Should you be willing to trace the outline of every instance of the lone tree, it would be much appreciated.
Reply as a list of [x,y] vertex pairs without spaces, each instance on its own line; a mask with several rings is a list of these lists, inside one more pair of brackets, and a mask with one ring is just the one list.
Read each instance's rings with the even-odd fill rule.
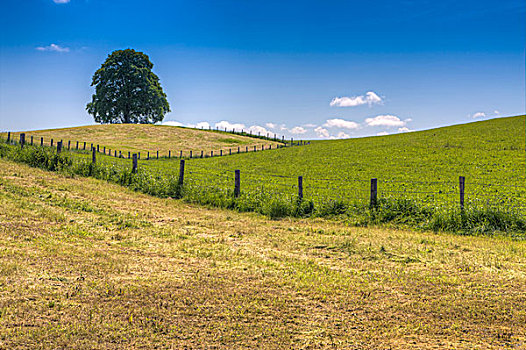
[[113,51],[93,76],[91,86],[95,86],[96,91],[91,102],[87,104],[86,109],[98,123],[155,123],[163,120],[165,114],[170,111],[169,104],[160,84],[158,76],[152,72],[153,65],[146,54],[130,49]]

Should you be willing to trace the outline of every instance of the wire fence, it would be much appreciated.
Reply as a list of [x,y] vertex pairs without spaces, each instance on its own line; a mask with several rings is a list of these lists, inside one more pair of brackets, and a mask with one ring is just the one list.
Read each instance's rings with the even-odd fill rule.
[[[514,212],[526,217],[526,177],[516,177],[514,182],[491,181],[465,177],[461,174],[456,178],[445,180],[418,180],[383,178],[354,178],[350,177],[302,175],[297,176],[265,172],[249,171],[211,166],[205,166],[203,162],[197,162],[187,159],[181,159],[179,167],[173,162],[174,166],[156,170],[153,163],[141,163],[141,167],[147,171],[149,175],[160,181],[176,182],[198,193],[205,193],[223,196],[251,195],[295,201],[312,201],[316,206],[329,202],[339,202],[373,206],[382,200],[391,200],[395,201],[406,200],[425,206],[437,208],[462,208],[466,207],[485,208],[495,208]],[[73,160],[81,162],[92,161],[109,168],[137,170],[138,157],[131,156],[133,163],[123,157],[97,157],[97,148],[90,145],[85,146],[92,151],[84,151],[84,143],[81,152],[69,152],[74,154]],[[64,152],[62,142],[57,148],[57,152]],[[19,143],[23,145],[26,140],[21,139]]]
[[284,135],[280,141],[276,134],[272,137],[268,132],[266,136],[259,133],[257,135],[250,132],[232,130],[227,131],[208,129],[211,131],[223,132],[260,140],[273,142],[268,144],[245,145],[232,147],[215,148],[206,150],[186,149],[173,150],[169,149],[155,150],[139,152],[130,150],[121,150],[101,145],[87,141],[68,140],[49,138],[31,135],[24,133],[15,133],[7,132],[7,142],[24,143],[30,145],[37,145],[51,147],[59,147],[63,150],[83,152],[91,152],[94,148],[99,153],[117,158],[131,159],[133,153],[136,153],[139,160],[153,160],[178,158],[182,159],[219,157],[244,153],[272,150],[287,147],[310,145],[310,142],[302,140],[285,140]]

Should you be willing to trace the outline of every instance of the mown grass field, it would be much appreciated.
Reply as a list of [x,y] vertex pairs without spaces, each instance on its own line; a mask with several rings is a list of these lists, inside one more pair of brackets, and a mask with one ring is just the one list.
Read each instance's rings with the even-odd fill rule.
[[65,176],[0,159],[0,348],[13,349],[38,348],[116,349],[131,348],[247,348],[456,349],[518,349],[526,347],[526,246],[524,241],[503,237],[474,237],[347,226],[341,223],[319,219],[295,219],[269,220],[260,215],[199,207],[176,200],[155,198],[95,179]]
[[[230,148],[259,146],[264,145],[267,149],[269,145],[276,147],[279,143],[271,141],[227,133],[163,125],[135,124],[108,124],[77,127],[30,131],[26,132],[28,143],[30,136],[34,136],[34,143],[40,142],[40,138],[44,137],[44,143],[48,146],[52,138],[55,143],[61,139],[66,144],[70,140],[73,148],[78,140],[83,148],[83,143],[98,145],[103,148],[125,152],[141,152],[144,158],[150,151],[152,155],[158,151],[160,156],[168,156],[169,149],[172,155],[179,155],[182,150],[186,156],[191,150],[195,154],[202,150],[208,153],[212,150],[217,152],[221,150],[226,151]],[[13,133],[14,139],[18,140],[19,133]],[[5,139],[7,135],[3,132],[0,136]]]

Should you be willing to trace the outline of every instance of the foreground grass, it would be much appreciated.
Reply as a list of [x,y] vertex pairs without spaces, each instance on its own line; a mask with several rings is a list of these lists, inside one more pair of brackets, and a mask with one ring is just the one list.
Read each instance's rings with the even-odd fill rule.
[[0,159],[0,348],[256,348],[443,348],[520,348],[526,346],[526,243],[505,238],[467,237],[451,235],[348,227],[344,224],[319,220],[268,220],[260,216],[192,206],[179,201],[149,197],[95,179],[69,178]]
[[[56,142],[63,139],[65,146],[70,139],[72,147],[76,147],[76,141],[80,143],[79,147],[83,147],[83,142],[87,142],[87,148],[92,143],[100,146],[101,152],[103,147],[113,150],[122,151],[124,155],[128,152],[141,152],[144,158],[146,153],[159,151],[159,156],[167,156],[170,149],[172,156],[178,156],[182,150],[187,157],[191,149],[196,154],[202,150],[209,154],[211,150],[217,153],[222,149],[225,153],[231,148],[237,151],[237,147],[241,147],[243,152],[247,145],[252,152],[252,147],[257,145],[259,150],[263,144],[267,149],[270,144],[275,148],[279,143],[256,138],[220,132],[162,125],[136,124],[106,124],[67,128],[39,130],[26,132],[26,139],[28,143],[31,136],[34,136],[34,142],[40,144],[40,137],[44,137],[45,144],[49,145],[51,138]],[[14,141],[19,139],[19,133],[12,133]],[[3,139],[7,138],[7,133],[0,134]]]

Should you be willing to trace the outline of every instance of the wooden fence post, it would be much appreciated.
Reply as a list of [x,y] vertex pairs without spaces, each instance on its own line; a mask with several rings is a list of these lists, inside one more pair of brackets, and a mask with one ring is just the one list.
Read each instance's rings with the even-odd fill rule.
[[150,153],[148,150],[147,155],[147,160],[151,159],[150,158]]
[[233,154],[232,153],[230,148],[229,151],[229,155]]
[[122,158],[122,151],[119,151],[119,158]]
[[159,151],[156,151],[156,158],[159,159]]
[[72,141],[68,140],[68,150],[70,150],[71,146],[71,142]]
[[178,158],[182,158],[183,156],[183,152],[181,149],[180,153],[180,157]]
[[131,153],[132,152],[128,151],[128,159],[132,158],[131,157]]
[[138,159],[140,159],[140,152],[138,152]]
[[62,140],[58,142],[57,143],[57,154],[60,154],[62,149]]
[[303,200],[303,180],[302,176],[299,176],[298,179],[298,200],[301,201]]
[[137,154],[135,153],[133,154],[132,163],[132,173],[137,173],[137,162],[138,164],[137,158]]
[[20,142],[21,148],[23,148],[25,143],[25,133],[21,133],[20,136]]
[[220,156],[224,155],[223,154],[223,151],[221,149],[220,151]]
[[11,139],[11,132],[8,132],[7,141],[9,143]]
[[190,154],[189,158],[192,158],[192,152],[194,151],[190,150]]
[[96,150],[94,147],[92,150],[92,164],[95,165],[96,163]]
[[240,147],[238,145],[237,153],[240,153]]
[[258,146],[254,146],[254,152],[258,151],[257,150],[256,147]]
[[248,146],[246,146],[246,153],[248,153]]
[[371,179],[370,198],[370,207],[373,208],[377,206],[377,180],[378,179],[375,178]]
[[203,158],[203,156],[204,152],[202,150],[201,153],[200,157]]
[[211,151],[211,157],[213,157],[213,151]]
[[185,160],[183,159],[180,160],[180,165],[179,178],[178,180],[179,186],[182,186],[184,182],[184,176]]
[[79,143],[80,142],[76,141],[76,150],[80,149],[79,148]]
[[52,148],[54,144],[53,139],[51,139],[50,145]]
[[168,158],[170,159],[171,157],[171,150],[169,150]]
[[83,145],[83,150],[86,150],[86,142],[84,142]]
[[114,150],[114,157],[117,157],[117,150]]
[[94,148],[93,142],[92,144],[91,142],[90,150],[93,150]]
[[33,137],[32,135],[30,140],[32,141],[30,141],[31,143],[29,144],[33,145]]
[[465,188],[465,178],[464,176],[460,176],[459,179],[459,183],[460,201],[460,206],[461,210],[464,210],[464,206]]
[[236,198],[239,197],[240,193],[240,170],[235,170],[235,182],[234,195]]
[[43,146],[44,140],[42,136],[41,139],[40,146]]

